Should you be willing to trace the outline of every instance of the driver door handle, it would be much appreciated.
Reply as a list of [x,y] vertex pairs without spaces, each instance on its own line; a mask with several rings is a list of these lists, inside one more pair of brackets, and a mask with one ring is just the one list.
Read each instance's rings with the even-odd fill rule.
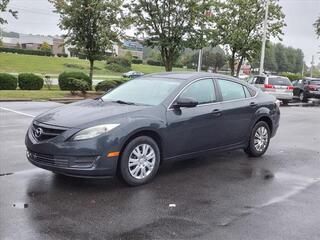
[[212,114],[216,116],[220,116],[222,113],[223,112],[219,109],[214,109],[212,112]]

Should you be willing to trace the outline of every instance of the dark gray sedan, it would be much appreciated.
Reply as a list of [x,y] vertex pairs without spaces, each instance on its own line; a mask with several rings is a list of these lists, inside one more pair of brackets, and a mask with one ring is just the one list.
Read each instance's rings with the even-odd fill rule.
[[30,162],[39,167],[61,174],[82,177],[104,178],[113,176],[118,172],[129,185],[138,185],[146,183],[155,176],[161,162],[194,157],[216,151],[236,149],[242,149],[251,156],[258,157],[266,152],[271,137],[275,135],[278,128],[280,113],[278,104],[275,97],[264,93],[249,84],[227,76],[207,73],[161,73],[148,75],[129,81],[107,93],[100,98],[93,100],[86,100],[54,109],[35,118],[26,135],[27,156]]

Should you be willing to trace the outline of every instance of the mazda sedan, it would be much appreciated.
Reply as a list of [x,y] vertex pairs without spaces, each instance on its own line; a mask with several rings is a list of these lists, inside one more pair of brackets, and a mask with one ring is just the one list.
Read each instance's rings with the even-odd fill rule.
[[160,164],[166,161],[189,158],[222,150],[243,149],[249,156],[258,157],[264,154],[268,148],[270,139],[275,135],[279,124],[280,113],[278,103],[275,97],[264,93],[251,85],[231,77],[208,73],[160,73],[143,76],[128,82],[108,92],[100,98],[93,100],[86,100],[63,106],[47,112],[35,118],[28,131],[26,137],[27,157],[32,164],[59,174],[81,177],[100,178],[113,177],[117,172],[130,185],[140,185],[149,181],[157,174]]

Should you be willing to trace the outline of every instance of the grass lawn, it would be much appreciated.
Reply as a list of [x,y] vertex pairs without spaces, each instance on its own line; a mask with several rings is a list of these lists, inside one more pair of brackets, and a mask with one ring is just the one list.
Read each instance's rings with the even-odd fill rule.
[[[89,72],[89,61],[76,58],[64,58],[54,57],[38,56],[17,54],[7,53],[0,53],[0,72],[13,73],[18,73],[27,72],[39,74],[46,74],[54,76],[52,77],[57,77],[57,75],[64,71],[81,71],[87,73]],[[95,61],[94,79],[98,79],[119,77],[123,74],[120,73],[112,72],[105,69],[105,61]],[[132,70],[141,72],[145,73],[164,72],[165,68],[161,66],[155,66],[140,64],[132,64]],[[180,68],[174,68],[174,71],[186,71],[186,69]]]
[[0,100],[20,99],[24,99],[41,100],[47,100],[53,98],[59,98],[66,97],[70,96],[70,91],[52,90],[1,90],[0,93]]

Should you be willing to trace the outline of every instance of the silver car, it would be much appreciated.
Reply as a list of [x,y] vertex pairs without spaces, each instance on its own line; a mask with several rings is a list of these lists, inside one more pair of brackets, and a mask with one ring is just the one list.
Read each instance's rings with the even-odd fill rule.
[[262,90],[263,92],[274,95],[277,99],[282,101],[283,104],[288,104],[289,101],[292,101],[293,97],[293,86],[291,82],[287,77],[271,75],[268,75],[264,76],[255,76],[249,80],[249,83]]

